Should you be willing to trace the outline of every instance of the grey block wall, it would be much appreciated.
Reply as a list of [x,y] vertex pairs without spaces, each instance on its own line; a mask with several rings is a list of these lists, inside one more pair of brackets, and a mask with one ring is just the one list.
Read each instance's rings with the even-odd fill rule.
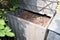
[[52,17],[54,15],[56,6],[57,4],[57,0],[19,0],[20,8],[21,8],[35,12],[42,14],[45,14]]
[[55,32],[49,31],[49,33],[47,39],[48,40],[60,40],[60,35],[56,34]]

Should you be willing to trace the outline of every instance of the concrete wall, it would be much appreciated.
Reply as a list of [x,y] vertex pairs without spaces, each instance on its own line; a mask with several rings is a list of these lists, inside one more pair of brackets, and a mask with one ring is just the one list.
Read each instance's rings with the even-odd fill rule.
[[54,15],[55,11],[54,11],[56,7],[57,3],[57,0],[19,0],[20,8],[21,8],[35,12],[42,14],[45,14],[52,17]]
[[48,40],[60,40],[60,35],[57,34],[57,33],[50,31],[49,32],[47,39]]

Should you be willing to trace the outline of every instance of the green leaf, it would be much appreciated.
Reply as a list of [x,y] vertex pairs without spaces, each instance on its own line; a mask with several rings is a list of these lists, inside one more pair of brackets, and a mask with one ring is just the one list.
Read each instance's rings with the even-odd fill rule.
[[4,11],[4,9],[0,9],[3,11]]
[[0,37],[4,37],[5,35],[5,31],[4,30],[0,30]]
[[15,8],[10,8],[11,11],[15,11]]
[[2,14],[2,11],[0,11],[0,14]]
[[4,32],[10,32],[11,30],[9,26],[6,26],[4,30],[6,31]]
[[6,32],[6,35],[10,37],[14,37],[16,35],[12,32]]
[[1,40],[1,39],[0,38],[0,40]]
[[4,29],[4,25],[1,25],[0,23],[0,29]]
[[5,23],[3,19],[0,19],[0,23],[1,25],[5,25]]
[[4,13],[7,13],[7,11],[4,11]]

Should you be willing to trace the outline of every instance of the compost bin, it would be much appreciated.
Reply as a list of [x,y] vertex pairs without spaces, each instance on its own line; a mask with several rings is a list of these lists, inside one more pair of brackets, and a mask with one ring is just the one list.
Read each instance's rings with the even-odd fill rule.
[[9,12],[5,15],[7,15],[8,23],[8,25],[11,26],[11,27],[15,33],[16,35],[16,39],[19,40],[44,40],[46,34],[47,28],[47,27],[49,24],[52,18],[48,17],[49,16],[39,14],[25,10],[19,9],[14,12]]

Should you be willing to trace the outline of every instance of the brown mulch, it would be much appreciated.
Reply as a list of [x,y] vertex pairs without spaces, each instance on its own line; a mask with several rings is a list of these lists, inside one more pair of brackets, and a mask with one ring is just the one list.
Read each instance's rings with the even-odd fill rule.
[[25,11],[16,16],[22,18],[28,21],[32,22],[36,24],[38,24],[44,27],[45,27],[47,22],[48,22],[50,18],[49,18],[46,16],[44,16],[32,13],[32,12]]

